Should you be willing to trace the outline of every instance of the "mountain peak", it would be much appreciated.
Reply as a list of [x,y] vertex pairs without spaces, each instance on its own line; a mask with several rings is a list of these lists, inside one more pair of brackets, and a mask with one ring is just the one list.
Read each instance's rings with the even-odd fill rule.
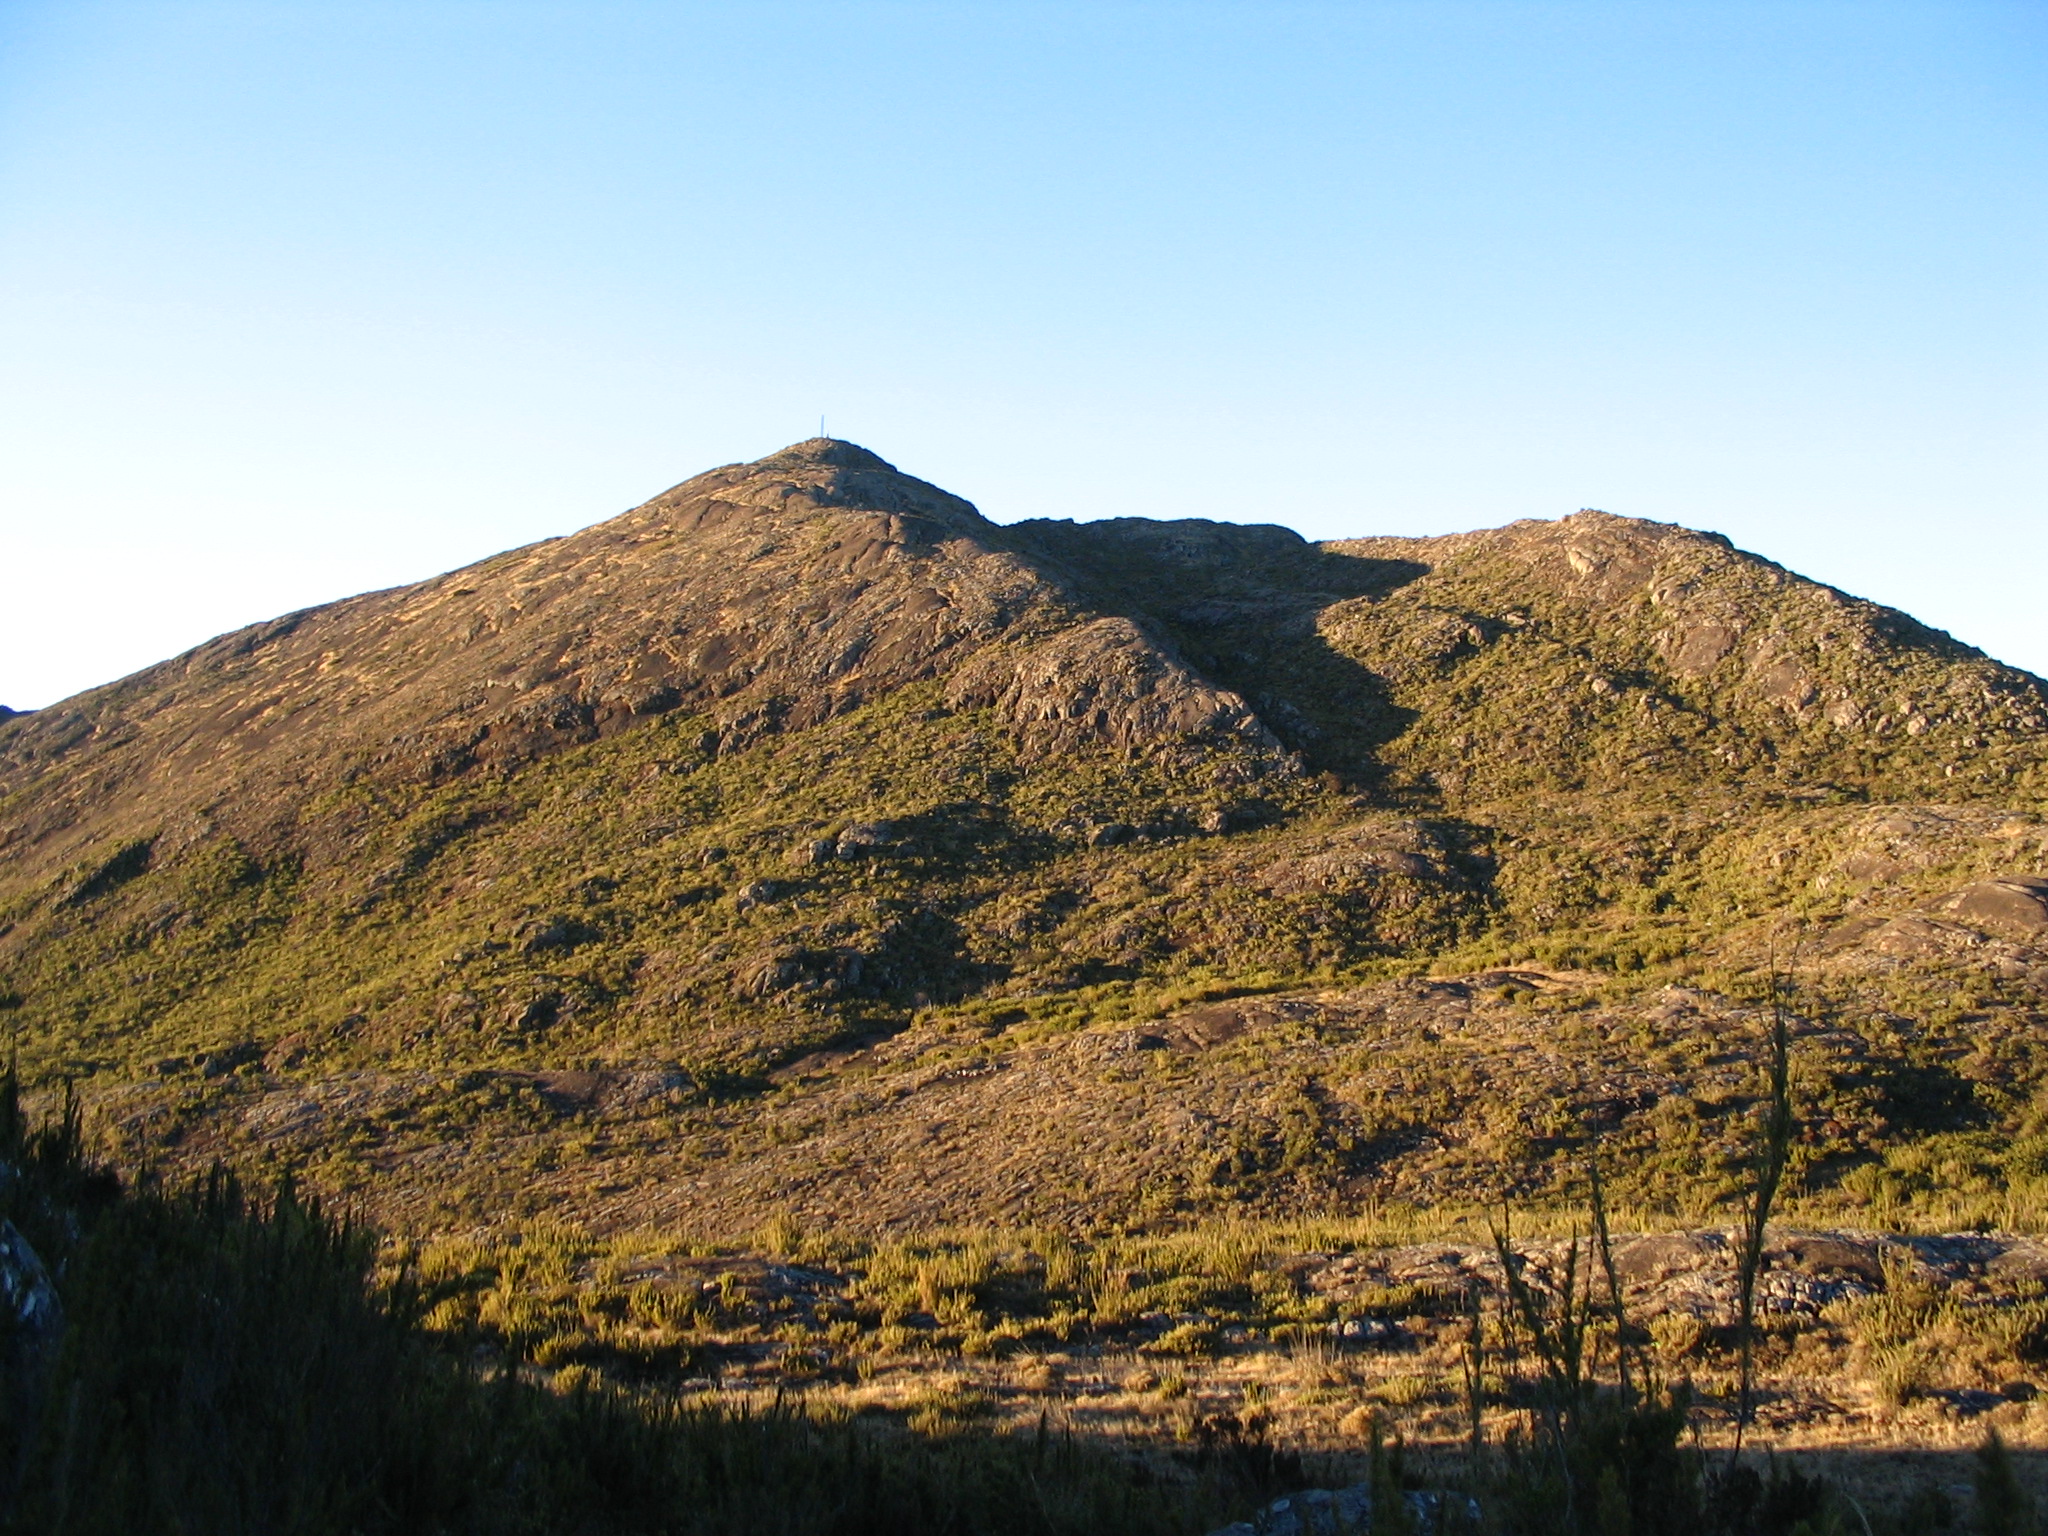
[[968,501],[905,473],[865,447],[843,440],[820,437],[798,442],[754,461],[727,465],[682,482],[626,515],[626,519],[672,520],[680,514],[692,527],[699,527],[707,504],[808,517],[823,509],[878,512],[920,520],[925,537],[978,537],[993,528]]
[[850,441],[824,437],[814,437],[790,445],[745,466],[750,469],[769,469],[792,465],[816,465],[844,469],[856,469],[900,473],[895,466],[864,447]]

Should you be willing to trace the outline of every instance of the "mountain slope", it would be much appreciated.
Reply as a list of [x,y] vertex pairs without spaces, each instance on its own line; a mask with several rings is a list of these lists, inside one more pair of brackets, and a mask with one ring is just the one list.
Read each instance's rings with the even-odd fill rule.
[[1900,615],[1802,580],[1711,535],[1592,513],[1447,538],[1306,542],[1285,529],[1190,521],[998,524],[853,445],[820,440],[698,477],[611,521],[425,582],[286,616],[0,728],[0,951],[25,1065],[44,1081],[77,1077],[137,1156],[286,1160],[422,1225],[525,1205],[745,1225],[776,1199],[851,1222],[965,1219],[990,1208],[1075,1222],[1243,1203],[1305,1205],[1375,1189],[1434,1200],[1540,1186],[1596,1121],[1609,1137],[1675,1147],[1681,1102],[1705,1147],[1737,1081],[1758,963],[1803,935],[1816,1091],[1837,1127],[1812,1145],[1813,1189],[1849,1198],[1934,1136],[2031,1134],[2032,1046],[2048,981],[2048,861],[2048,688]]
[[[230,635],[114,685],[11,722],[0,742],[0,793],[7,794],[10,874],[21,878],[113,831],[177,826],[183,817],[277,836],[305,799],[335,785],[435,783],[478,767],[503,767],[685,707],[708,714],[727,754],[772,728],[799,729],[907,684],[978,661],[973,682],[960,688],[1057,740],[1077,733],[1120,739],[1159,728],[1192,734],[1250,726],[1241,702],[1202,685],[1146,636],[1107,620],[1076,635],[1075,612],[1058,584],[1004,547],[1000,532],[965,503],[902,475],[853,445],[819,442],[742,468],[705,474],[606,524],[491,559],[440,579],[298,613]],[[1063,643],[1019,672],[1014,664],[1055,633]]]

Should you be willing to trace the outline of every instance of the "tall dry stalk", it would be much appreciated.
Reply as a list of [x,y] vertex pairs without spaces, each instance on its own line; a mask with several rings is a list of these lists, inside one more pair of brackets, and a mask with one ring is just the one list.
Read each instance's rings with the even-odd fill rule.
[[1789,1032],[1784,1003],[1784,982],[1773,961],[1770,980],[1773,1019],[1770,1046],[1768,1095],[1754,1160],[1755,1180],[1747,1206],[1738,1272],[1739,1387],[1737,1420],[1731,1462],[1740,1455],[1743,1436],[1753,1411],[1755,1290],[1762,1264],[1767,1225],[1789,1158],[1794,1122],[1789,1083]]
[[1567,1246],[1560,1280],[1543,1284],[1541,1295],[1526,1274],[1527,1259],[1513,1246],[1505,1203],[1502,1222],[1492,1233],[1505,1284],[1507,1303],[1503,1321],[1516,1316],[1534,1349],[1542,1371],[1541,1412],[1564,1492],[1566,1529],[1576,1527],[1570,1445],[1585,1403],[1584,1347],[1591,1315],[1590,1272],[1583,1287],[1580,1281],[1581,1238],[1575,1231]]
[[1469,1429],[1470,1462],[1475,1474],[1480,1466],[1485,1446],[1483,1420],[1484,1398],[1484,1327],[1480,1282],[1475,1276],[1467,1285],[1465,1295],[1467,1334],[1463,1363],[1465,1392]]
[[1622,1408],[1627,1411],[1632,1401],[1627,1358],[1628,1341],[1626,1315],[1618,1273],[1614,1259],[1597,1151],[1588,1158],[1591,1201],[1597,1249],[1606,1281],[1615,1330],[1617,1381]]
[[1583,1388],[1584,1345],[1589,1321],[1589,1287],[1580,1283],[1581,1238],[1575,1231],[1566,1248],[1561,1280],[1538,1289],[1527,1277],[1527,1259],[1515,1249],[1504,1222],[1493,1233],[1497,1255],[1504,1274],[1508,1299],[1539,1359],[1548,1393],[1557,1412],[1568,1415],[1576,1411]]

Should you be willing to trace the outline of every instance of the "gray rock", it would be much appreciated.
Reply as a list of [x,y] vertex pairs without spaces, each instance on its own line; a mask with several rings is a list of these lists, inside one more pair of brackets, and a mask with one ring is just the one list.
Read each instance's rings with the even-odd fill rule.
[[[1247,1521],[1240,1521],[1211,1532],[1209,1536],[1345,1536],[1372,1530],[1373,1500],[1370,1485],[1361,1483],[1341,1489],[1308,1489],[1276,1500]],[[1417,1490],[1404,1494],[1412,1525],[1423,1530],[1435,1530],[1447,1500],[1454,1512],[1462,1502],[1464,1515],[1475,1523],[1480,1513],[1476,1502],[1455,1494]]]
[[1371,1317],[1356,1317],[1337,1320],[1328,1326],[1331,1334],[1341,1345],[1352,1347],[1369,1347],[1391,1343],[1401,1337],[1401,1329],[1386,1319]]
[[[48,1379],[64,1329],[64,1314],[59,1296],[41,1259],[10,1221],[0,1218],[0,1422],[25,1427],[39,1421]],[[0,1469],[0,1506],[8,1497],[8,1472]],[[24,1436],[16,1450],[25,1458],[34,1436]],[[25,1461],[11,1471],[17,1478]]]
[[2048,880],[2033,876],[2013,875],[1976,883],[1957,892],[1941,903],[1942,908],[1974,926],[2022,942],[2048,940]]
[[744,911],[774,902],[782,896],[783,890],[779,883],[771,881],[757,881],[746,884],[735,895],[735,908]]
[[839,834],[836,844],[836,853],[839,858],[848,859],[863,857],[894,847],[899,840],[893,827],[887,821],[868,824],[853,824]]
[[0,1305],[8,1319],[10,1336],[16,1348],[53,1346],[63,1327],[63,1313],[59,1297],[40,1258],[11,1222],[0,1218]]
[[598,936],[596,931],[573,917],[562,914],[550,914],[524,923],[518,932],[521,949],[528,954],[539,954],[559,950],[571,950]]

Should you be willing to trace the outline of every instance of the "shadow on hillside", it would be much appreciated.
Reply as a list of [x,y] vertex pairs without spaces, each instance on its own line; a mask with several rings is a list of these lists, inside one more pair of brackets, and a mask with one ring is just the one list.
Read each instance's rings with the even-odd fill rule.
[[1318,549],[1286,529],[1205,522],[1114,519],[1094,523],[1030,522],[1010,526],[1018,545],[1061,577],[1088,607],[1131,619],[1171,641],[1187,663],[1213,681],[1244,696],[1283,743],[1315,771],[1335,773],[1353,787],[1371,792],[1385,787],[1380,752],[1409,728],[1417,715],[1395,704],[1384,678],[1333,649],[1318,631],[1318,615],[1334,604],[1361,599],[1380,601],[1427,573],[1429,567],[1415,561],[1374,559]]
[[1422,564],[1317,552],[1310,567],[1315,583],[1253,599],[1212,598],[1179,605],[1154,617],[1194,667],[1247,698],[1267,724],[1313,771],[1334,773],[1351,787],[1375,794],[1387,788],[1382,752],[1413,725],[1418,713],[1396,704],[1386,679],[1331,646],[1318,627],[1321,614],[1336,603],[1365,598],[1378,602],[1427,572]]

